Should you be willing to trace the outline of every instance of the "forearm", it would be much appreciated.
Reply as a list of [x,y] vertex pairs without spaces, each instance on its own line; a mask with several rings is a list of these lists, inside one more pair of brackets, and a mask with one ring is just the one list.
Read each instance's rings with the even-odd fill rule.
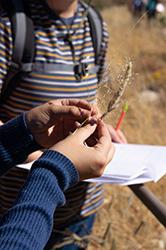
[[32,136],[28,131],[27,129],[22,115],[8,122],[4,125],[0,126],[0,175],[2,175],[6,172],[13,166],[24,161],[30,153],[38,149],[39,147],[34,141]]
[[71,162],[67,158],[60,154],[53,151],[46,151],[39,160],[34,163],[29,176],[13,208],[3,217],[0,228],[0,249],[17,250],[23,249],[36,250],[43,249],[48,240],[52,230],[53,216],[56,207],[64,204],[65,200],[63,192],[71,186],[77,183],[79,178],[78,173]]

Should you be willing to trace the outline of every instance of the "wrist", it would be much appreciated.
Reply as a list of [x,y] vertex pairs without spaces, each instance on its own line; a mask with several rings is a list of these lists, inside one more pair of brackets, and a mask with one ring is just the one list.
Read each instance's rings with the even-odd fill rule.
[[1,169],[1,173],[5,172],[14,165],[22,162],[26,159],[29,154],[39,149],[39,147],[35,142],[32,135],[28,132],[26,127],[24,121],[23,115],[21,115],[17,117],[16,118],[9,121],[2,126],[0,131],[1,137],[1,141],[2,149],[1,156],[2,158],[1,163],[3,167]]
[[66,190],[72,186],[78,183],[79,179],[79,174],[77,170],[73,164],[67,157],[60,153],[56,151],[50,150],[46,150],[40,158],[33,164],[33,168],[44,168],[52,172],[56,177],[58,181],[58,183],[61,189],[64,191]]

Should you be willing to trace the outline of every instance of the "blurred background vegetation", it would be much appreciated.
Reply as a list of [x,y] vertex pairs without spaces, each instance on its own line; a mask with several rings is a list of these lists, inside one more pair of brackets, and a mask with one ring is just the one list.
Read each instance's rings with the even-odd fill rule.
[[[133,74],[131,83],[127,88],[123,97],[122,97],[120,106],[109,114],[105,120],[109,123],[115,126],[125,101],[129,102],[129,110],[121,127],[127,138],[129,143],[161,145],[166,145],[166,48],[166,13],[161,15],[157,14],[156,19],[148,21],[146,13],[143,13],[140,19],[136,19],[129,10],[127,5],[128,1],[118,0],[92,0],[91,4],[99,8],[104,19],[108,26],[108,31],[110,35],[110,40],[108,52],[108,73],[110,77],[107,85],[99,88],[99,105],[104,112],[110,99],[110,95],[112,88],[118,86],[118,77],[122,73],[127,59],[133,61]],[[128,187],[105,184],[105,204],[98,214],[92,238],[93,242],[89,246],[88,250],[166,250],[166,230],[132,192]],[[162,202],[166,204],[166,194],[165,190],[166,184],[166,176],[156,183],[147,183],[146,185]],[[165,5],[166,7],[166,0],[164,0]]]
[[87,3],[89,3],[89,2],[96,7],[100,9],[102,9],[106,7],[109,7],[113,5],[119,5],[124,4],[128,1],[122,0],[105,0],[99,1],[101,0],[90,0],[92,1],[86,0]]

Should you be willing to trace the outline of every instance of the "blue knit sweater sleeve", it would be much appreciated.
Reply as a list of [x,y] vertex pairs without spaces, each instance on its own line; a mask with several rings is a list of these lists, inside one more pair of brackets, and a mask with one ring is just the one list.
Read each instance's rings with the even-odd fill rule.
[[[54,212],[57,206],[62,206],[65,202],[65,198],[63,192],[70,187],[78,182],[79,176],[77,171],[69,159],[57,152],[47,150],[33,165],[26,182],[19,195],[14,205],[2,219],[0,222],[0,250],[8,249],[9,250],[42,250],[47,242],[52,230]],[[25,160],[29,153],[33,152],[39,148],[33,139],[32,135],[27,130],[23,115],[22,115],[0,127],[0,175],[4,174],[7,170],[17,163],[19,163]]]
[[4,174],[6,172],[13,166],[24,161],[30,153],[39,149],[39,145],[37,145],[33,139],[33,137],[29,131],[27,130],[26,125],[24,121],[24,114],[12,120],[11,120],[4,125],[0,126],[0,176]]
[[53,224],[53,215],[56,207],[64,204],[65,200],[63,192],[65,190],[78,182],[79,176],[77,171],[69,159],[57,152],[47,150],[33,165],[28,178],[14,205],[3,218],[0,224],[0,250],[8,249],[9,250],[42,250],[47,242],[51,233]]

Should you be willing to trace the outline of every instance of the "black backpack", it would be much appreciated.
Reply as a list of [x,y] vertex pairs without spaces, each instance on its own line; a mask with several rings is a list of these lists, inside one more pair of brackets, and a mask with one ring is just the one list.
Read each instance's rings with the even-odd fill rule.
[[[33,22],[31,18],[30,13],[28,10],[28,6],[26,6],[26,2],[23,0],[1,0],[2,9],[5,9],[9,15],[11,22],[13,41],[13,48],[12,61],[9,68],[7,75],[2,87],[1,92],[0,101],[2,105],[8,97],[15,87],[18,81],[18,77],[22,74],[26,74],[32,71],[33,62],[35,50],[35,46],[34,31]],[[90,25],[91,35],[95,53],[95,64],[98,65],[98,56],[100,53],[101,46],[103,33],[103,23],[102,18],[98,11],[91,6],[83,2],[82,4],[86,7],[87,15]],[[84,70],[84,65],[78,65],[78,71]]]

